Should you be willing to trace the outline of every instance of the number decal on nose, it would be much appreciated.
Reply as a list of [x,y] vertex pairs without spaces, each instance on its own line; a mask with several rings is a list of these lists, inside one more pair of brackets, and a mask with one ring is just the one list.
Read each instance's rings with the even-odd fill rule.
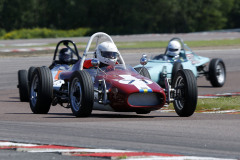
[[122,78],[124,79],[119,80],[115,80],[118,81],[120,83],[124,84],[128,84],[133,85],[140,90],[139,91],[139,92],[144,93],[152,92],[152,90],[148,85],[148,84],[152,84],[154,82],[147,80],[139,79],[130,75],[118,75]]

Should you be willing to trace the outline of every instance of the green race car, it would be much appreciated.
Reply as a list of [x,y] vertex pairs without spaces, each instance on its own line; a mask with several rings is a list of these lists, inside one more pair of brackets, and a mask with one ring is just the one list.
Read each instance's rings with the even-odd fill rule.
[[184,43],[182,39],[178,38],[172,38],[169,42],[165,52],[166,53],[155,56],[153,59],[148,60],[148,62],[144,65],[138,65],[134,67],[136,70],[140,70],[144,73],[144,68],[146,68],[150,74],[146,73],[146,76],[148,76],[163,87],[164,87],[164,82],[165,78],[173,79],[177,71],[181,69],[188,69],[192,71],[196,78],[201,76],[205,76],[210,82],[213,87],[222,87],[226,80],[226,70],[225,65],[222,59],[216,58],[211,60],[207,57],[200,56],[196,54]]

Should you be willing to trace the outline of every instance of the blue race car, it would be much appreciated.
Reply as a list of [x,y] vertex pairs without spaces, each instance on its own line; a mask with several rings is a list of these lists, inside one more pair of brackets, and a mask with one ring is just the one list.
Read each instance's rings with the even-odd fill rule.
[[[222,87],[226,80],[226,70],[225,65],[222,59],[215,58],[210,61],[210,58],[200,56],[196,54],[184,43],[182,39],[178,38],[172,38],[169,42],[164,54],[157,55],[153,59],[149,60],[147,64],[143,66],[142,65],[138,65],[134,67],[136,70],[140,70],[143,72],[142,68],[147,68],[149,75],[147,72],[145,76],[149,77],[163,87],[164,87],[164,79],[166,78],[173,79],[177,71],[181,69],[188,69],[192,71],[196,78],[202,76],[206,76],[206,79],[210,81],[211,85],[214,87]],[[147,55],[142,55],[145,56]],[[208,64],[208,69],[207,67]]]

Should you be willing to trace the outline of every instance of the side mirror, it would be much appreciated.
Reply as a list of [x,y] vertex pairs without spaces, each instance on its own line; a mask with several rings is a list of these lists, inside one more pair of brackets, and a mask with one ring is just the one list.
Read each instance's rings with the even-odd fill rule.
[[93,66],[94,67],[99,67],[100,63],[101,62],[97,59],[93,59],[92,58],[91,63]]
[[143,54],[141,59],[140,60],[140,64],[144,66],[145,65],[148,63],[147,55],[145,54]]

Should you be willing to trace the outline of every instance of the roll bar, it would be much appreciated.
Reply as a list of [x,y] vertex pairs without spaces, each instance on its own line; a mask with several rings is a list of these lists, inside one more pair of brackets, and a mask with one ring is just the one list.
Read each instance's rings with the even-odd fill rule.
[[[99,41],[99,39],[103,37],[107,37],[108,40],[114,44],[115,44],[111,37],[107,34],[103,32],[98,32],[94,34],[90,37],[90,38],[88,42],[84,52],[82,58],[80,65],[80,68],[78,69],[82,70],[83,68],[83,64],[87,56],[87,55],[94,54],[94,52],[90,52],[89,50],[94,38],[97,38],[96,46],[98,45]],[[124,66],[125,67],[126,67],[125,63],[119,51],[119,55],[120,61]]]

